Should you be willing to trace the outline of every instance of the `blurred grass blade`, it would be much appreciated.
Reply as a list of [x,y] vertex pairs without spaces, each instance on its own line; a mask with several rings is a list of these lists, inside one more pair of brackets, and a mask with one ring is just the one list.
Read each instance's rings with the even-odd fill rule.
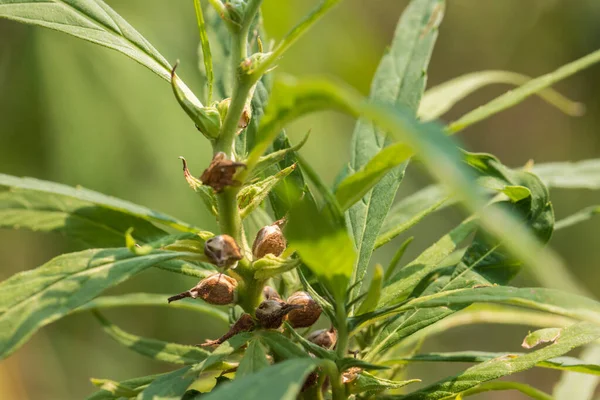
[[207,358],[211,353],[198,347],[166,342],[158,340],[145,338],[126,332],[110,322],[97,311],[93,311],[93,313],[103,327],[104,331],[117,342],[133,351],[158,361],[160,361],[177,364],[195,364]]
[[194,0],[194,4],[202,51],[203,55],[204,69],[207,79],[208,88],[207,103],[209,106],[212,101],[214,77],[211,51],[210,44],[208,37],[200,0]]
[[164,231],[151,224],[158,223],[185,232],[199,232],[199,229],[172,217],[129,202],[80,187],[75,188],[60,184],[31,178],[21,178],[0,174],[0,227],[10,228],[16,227],[48,232],[60,232],[92,246],[121,247],[125,242],[125,232],[132,226],[135,230],[135,237],[138,241],[145,242],[156,240],[165,235]]
[[180,399],[185,393],[188,388],[196,378],[195,376],[189,376],[188,373],[192,367],[188,366],[160,376],[156,379],[139,394],[135,400],[173,400]]
[[[465,391],[460,394],[460,399],[474,395],[491,391],[499,391],[516,390],[529,397],[536,400],[554,400],[553,397],[533,387],[523,383],[517,382],[501,381],[503,382],[487,382],[476,386],[470,389]],[[456,399],[459,399],[458,395]]]
[[173,294],[136,293],[129,294],[110,296],[101,296],[73,310],[72,313],[85,311],[126,307],[153,306],[176,308],[199,312],[216,319],[225,324],[229,325],[229,318],[227,313],[205,303],[190,299],[184,299],[170,303],[165,300]]
[[[397,25],[390,48],[382,58],[372,81],[369,97],[369,101],[405,108],[415,115],[426,84],[426,72],[444,13],[445,5],[444,0],[412,0],[405,9]],[[362,200],[349,209],[348,218],[358,255],[351,283],[360,282],[352,292],[351,299],[360,293],[361,283],[366,273],[377,236],[391,206],[404,175],[406,163],[390,170],[375,186],[371,192],[366,193]],[[350,171],[361,171],[387,145],[391,142],[386,136],[386,132],[368,119],[357,121],[352,137]],[[401,158],[411,156],[404,153]]]
[[[5,18],[28,24],[40,26],[59,31],[117,51],[131,58],[152,71],[167,81],[171,80],[170,72],[172,68],[165,58],[138,32],[124,19],[101,0],[53,0],[41,2],[34,0],[0,0],[0,18]],[[182,91],[190,98],[197,100],[188,87],[180,79],[179,84]]]
[[205,400],[238,399],[290,400],[295,400],[307,375],[316,367],[317,361],[309,357],[305,358],[287,360],[265,368],[254,374],[248,375],[234,381],[227,385],[223,385],[218,387],[210,393],[202,396]]
[[409,156],[412,155],[412,151],[406,144],[398,143],[387,147],[380,151],[359,170],[343,179],[337,187],[335,194],[342,210],[346,210],[361,199],[379,182],[384,178],[389,171],[408,160]]
[[[458,102],[479,89],[492,84],[508,84],[518,86],[526,84],[532,79],[525,75],[507,71],[487,70],[489,71],[479,71],[466,74],[445,82],[426,91],[419,106],[418,115],[422,121],[427,121],[436,119],[447,112]],[[583,111],[583,105],[579,103],[572,101],[551,88],[547,88],[536,93],[544,100],[568,115],[575,116],[581,115]]]
[[600,205],[593,205],[585,208],[569,216],[556,222],[555,226],[555,230],[563,229],[588,220],[600,213]]
[[595,190],[600,189],[600,159],[589,159],[575,162],[555,162],[539,164],[534,164],[533,168],[533,172],[540,177],[549,188],[574,189],[588,189]]
[[40,328],[66,315],[72,310],[91,300],[103,291],[124,281],[136,274],[156,264],[184,255],[186,253],[168,252],[158,252],[136,257],[126,247],[117,249],[96,249],[62,255],[51,260],[42,266],[32,270],[19,273],[0,283],[0,359],[5,358],[22,345]]
[[251,340],[240,362],[236,372],[236,379],[239,379],[245,376],[254,374],[267,367],[270,365],[267,356],[266,350],[258,338]]
[[513,106],[521,102],[527,98],[580,71],[591,66],[600,61],[600,49],[575,61],[565,65],[550,73],[531,80],[527,83],[514,90],[508,92],[466,114],[454,122],[450,123],[447,128],[447,133],[453,134],[462,130],[478,122]]
[[561,340],[539,350],[514,358],[499,358],[474,366],[455,376],[442,380],[416,392],[400,397],[404,400],[430,400],[444,398],[450,398],[473,388],[482,383],[532,368],[540,362],[560,356],[575,348],[592,342],[600,337],[600,326],[583,322],[565,328]]
[[[554,400],[569,400],[573,399],[584,400],[592,400],[596,391],[596,387],[600,381],[600,376],[594,376],[584,375],[580,372],[586,372],[579,369],[568,369],[562,375],[559,381],[555,386],[553,392],[553,396]],[[590,365],[595,368],[595,375],[600,375],[600,347],[596,344],[591,344],[583,350],[580,356],[580,363]]]

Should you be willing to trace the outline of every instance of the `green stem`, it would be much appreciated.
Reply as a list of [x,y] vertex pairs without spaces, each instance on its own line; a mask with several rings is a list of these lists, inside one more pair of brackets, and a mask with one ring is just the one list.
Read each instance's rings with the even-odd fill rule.
[[349,338],[348,335],[347,318],[346,309],[344,304],[336,305],[337,336],[336,352],[339,358],[343,358],[346,356]]
[[332,389],[332,400],[343,400],[347,399],[345,387],[342,382],[341,375],[336,365],[333,361],[329,360],[322,360],[322,367],[326,374],[329,376]]

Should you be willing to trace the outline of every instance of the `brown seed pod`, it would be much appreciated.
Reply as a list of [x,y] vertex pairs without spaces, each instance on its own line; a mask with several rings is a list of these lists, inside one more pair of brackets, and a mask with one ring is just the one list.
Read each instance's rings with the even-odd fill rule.
[[312,386],[317,383],[319,376],[317,372],[318,371],[313,371],[306,377],[301,389],[301,393],[305,391]]
[[324,329],[318,330],[313,332],[308,335],[307,340],[311,341],[311,342],[316,344],[321,347],[328,349],[332,348],[336,344],[337,338],[337,331],[332,327],[329,329]]
[[263,289],[263,296],[265,300],[278,300],[283,302],[283,300],[281,300],[281,296],[279,294],[275,289],[270,286],[265,286]]
[[186,297],[197,298],[199,297],[210,304],[220,305],[224,305],[233,303],[235,299],[235,290],[237,286],[237,281],[234,279],[222,273],[216,273],[202,280],[193,288],[187,291],[171,297],[168,299],[169,303]]
[[239,246],[231,236],[224,234],[222,235],[218,235],[211,238],[206,241],[204,247],[204,254],[216,265],[222,267],[230,267],[242,259],[242,255]]
[[347,383],[351,383],[355,381],[358,377],[362,371],[362,369],[358,367],[352,367],[342,373],[342,383],[346,384]]
[[254,329],[255,325],[254,320],[251,315],[244,313],[240,317],[230,329],[229,331],[219,338],[215,340],[206,340],[206,342],[198,346],[202,347],[217,346],[224,342],[238,333],[250,331]]
[[217,152],[214,156],[208,168],[203,173],[200,178],[203,184],[212,187],[215,192],[219,193],[227,186],[239,186],[241,183],[233,179],[238,167],[245,167],[245,164],[229,160],[224,152]]
[[289,312],[287,319],[294,329],[295,328],[310,327],[317,321],[321,314],[322,310],[320,306],[316,303],[308,293],[304,292],[295,292],[287,299],[287,303],[299,305],[303,307]]
[[300,308],[302,306],[290,304],[274,299],[267,300],[264,300],[255,311],[256,317],[263,328],[270,329],[277,329],[282,325],[284,317],[291,311]]
[[260,229],[255,238],[252,248],[253,255],[255,259],[259,259],[270,253],[275,256],[280,256],[286,248],[287,243],[279,225],[275,222],[274,224],[266,226]]

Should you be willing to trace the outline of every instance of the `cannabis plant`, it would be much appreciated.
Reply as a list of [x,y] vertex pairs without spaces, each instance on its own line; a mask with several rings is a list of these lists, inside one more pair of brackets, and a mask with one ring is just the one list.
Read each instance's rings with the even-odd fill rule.
[[[205,87],[197,97],[176,73],[176,69],[126,21],[101,0],[0,0],[0,16],[60,31],[118,51],[157,74],[171,85],[175,99],[190,118],[190,132],[203,134],[214,156],[201,175],[191,173],[183,160],[183,177],[218,222],[219,232],[211,232],[156,211],[92,191],[34,179],[0,175],[0,223],[2,227],[62,233],[87,247],[83,251],[61,255],[37,268],[16,274],[0,284],[0,355],[7,358],[41,328],[74,312],[92,312],[108,335],[134,352],[180,366],[172,372],[117,382],[106,379],[92,380],[101,389],[89,399],[232,399],[320,399],[324,398],[451,399],[491,390],[518,390],[538,400],[552,397],[526,384],[496,379],[537,366],[598,376],[600,368],[593,360],[560,356],[600,339],[600,303],[585,296],[556,255],[544,247],[555,229],[563,229],[596,213],[595,207],[555,223],[548,187],[594,187],[600,162],[559,163],[509,168],[492,155],[464,151],[452,135],[535,94],[569,115],[581,113],[581,106],[550,89],[551,85],[600,60],[600,50],[534,80],[512,72],[484,71],[462,76],[426,91],[426,71],[444,14],[445,0],[412,0],[401,16],[392,42],[373,77],[369,99],[335,80],[293,78],[273,72],[279,59],[311,26],[341,1],[324,0],[275,44],[263,32],[259,0],[192,0],[198,23]],[[308,138],[292,145],[284,132],[286,125],[305,114],[323,110],[336,110],[357,118],[348,163],[330,188],[297,152]],[[127,333],[107,320],[100,312],[105,307],[145,305],[197,310],[197,322],[209,313],[230,323],[229,330],[203,343],[168,343]],[[419,354],[419,345],[429,337],[456,326],[478,323],[523,324],[535,329],[523,340],[523,353],[490,353],[474,352]],[[438,210],[454,205],[461,206],[467,217],[411,261],[400,262],[410,240],[398,245],[392,240]],[[102,292],[152,267],[201,279],[198,285],[165,295],[141,293],[102,297]],[[490,83],[510,83],[518,87],[446,125],[434,121],[470,92]],[[435,383],[404,368],[412,362],[472,362],[474,366]],[[438,183],[393,203],[409,162],[419,162]],[[397,246],[394,258],[386,268],[370,263],[374,250],[383,246]],[[507,285],[522,269],[540,282],[541,288],[518,288]],[[579,399],[583,384],[571,385],[567,376],[557,390]]]

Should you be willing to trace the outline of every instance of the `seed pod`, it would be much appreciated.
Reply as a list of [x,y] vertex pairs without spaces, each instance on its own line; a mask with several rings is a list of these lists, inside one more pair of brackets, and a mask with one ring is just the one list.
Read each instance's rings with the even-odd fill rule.
[[307,339],[313,343],[317,344],[317,345],[326,349],[329,349],[336,345],[337,337],[337,331],[332,327],[329,329],[323,329],[315,331],[308,335]]
[[275,289],[270,286],[265,286],[263,289],[263,295],[266,301],[267,300],[278,300],[283,302],[279,294]]
[[234,176],[238,168],[245,167],[245,164],[231,160],[229,160],[224,152],[219,152],[214,155],[208,168],[203,173],[200,178],[203,184],[212,187],[216,193],[220,193],[227,186],[239,186],[241,183],[235,180]]
[[302,307],[303,306],[290,304],[274,299],[269,299],[262,302],[256,310],[255,313],[256,317],[263,328],[270,329],[277,329],[282,325],[284,317],[291,311]]
[[212,237],[205,242],[204,253],[215,265],[222,267],[230,267],[235,264],[242,258],[242,255],[239,247],[235,241],[231,236],[223,234]]
[[259,230],[257,234],[252,247],[252,251],[255,259],[259,259],[268,254],[272,254],[275,256],[280,256],[286,248],[287,243],[279,225],[275,224],[266,226]]
[[301,389],[301,393],[305,391],[312,386],[317,383],[319,376],[317,372],[318,371],[313,371],[306,377]]
[[215,340],[206,340],[206,342],[198,346],[202,347],[217,346],[235,335],[239,333],[253,330],[255,326],[255,322],[251,315],[244,313],[240,317],[234,324],[229,331],[219,338]]
[[362,371],[362,369],[358,367],[352,367],[342,373],[342,383],[346,384],[347,383],[351,383],[355,381],[358,377]]
[[183,298],[190,297],[195,299],[199,297],[210,304],[219,305],[224,305],[233,303],[235,299],[235,290],[237,286],[237,281],[234,279],[222,273],[216,273],[202,280],[193,288],[187,291],[171,297],[168,299],[169,303]]
[[293,328],[297,328],[310,327],[317,321],[321,314],[322,310],[320,306],[316,303],[308,293],[304,292],[296,292],[287,299],[287,303],[300,305],[302,308],[290,312],[287,317],[289,322]]

